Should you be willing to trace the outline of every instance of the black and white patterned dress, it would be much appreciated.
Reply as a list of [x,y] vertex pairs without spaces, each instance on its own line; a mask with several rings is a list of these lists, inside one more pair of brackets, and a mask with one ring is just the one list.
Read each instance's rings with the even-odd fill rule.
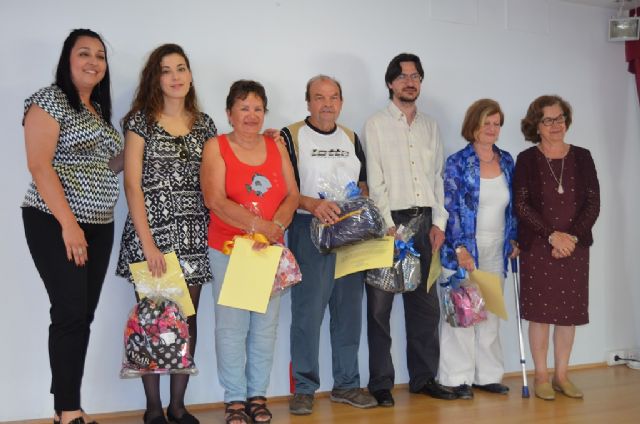
[[[181,265],[187,284],[191,286],[204,284],[212,279],[208,255],[207,234],[209,214],[204,202],[200,186],[200,168],[204,143],[218,132],[213,121],[208,115],[201,113],[189,134],[181,137],[172,136],[156,123],[150,129],[143,114],[138,111],[124,125],[124,130],[134,132],[144,139],[144,149],[142,179],[142,187],[149,226],[156,245],[163,253],[175,251]],[[130,216],[128,216],[124,227],[119,258],[116,271],[117,275],[131,279],[129,264],[146,260],[144,256],[140,240],[136,232]]]
[[[118,177],[108,166],[109,161],[121,152],[123,145],[121,136],[112,125],[91,112],[83,104],[80,111],[75,110],[70,104],[66,95],[58,86],[52,85],[41,89],[25,100],[24,109],[25,116],[31,105],[37,105],[54,118],[59,125],[59,137],[53,159],[52,165],[60,180],[65,196],[74,215],[79,223],[96,224],[107,224],[113,222],[113,211],[119,195],[119,184]],[[32,180],[21,207],[32,207],[46,213],[51,213]],[[94,102],[93,105],[100,114],[100,105]]]

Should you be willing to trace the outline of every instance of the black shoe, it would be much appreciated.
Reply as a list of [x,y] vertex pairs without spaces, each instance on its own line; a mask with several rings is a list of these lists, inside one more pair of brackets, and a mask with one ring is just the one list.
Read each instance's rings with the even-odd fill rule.
[[150,418],[148,418],[148,411],[144,411],[146,412],[143,415],[143,420],[144,424],[168,424],[168,423],[164,415],[165,414],[160,415]]
[[378,390],[371,393],[378,403],[378,406],[383,407],[392,407],[396,404],[390,390],[382,389],[383,390]]
[[490,383],[492,384],[479,385],[473,384],[473,387],[478,389],[492,393],[499,394],[507,394],[509,391],[509,387],[500,383]]
[[422,393],[430,396],[437,399],[448,400],[453,400],[457,398],[457,395],[450,389],[443,386],[438,383],[433,378],[427,381],[427,383],[416,393]]
[[180,418],[174,416],[168,408],[167,410],[167,419],[170,423],[185,424],[199,424],[199,420],[194,416],[185,410],[185,411]]
[[466,384],[463,384],[452,388],[453,393],[460,399],[462,399],[469,400],[474,398],[473,392],[470,386]]

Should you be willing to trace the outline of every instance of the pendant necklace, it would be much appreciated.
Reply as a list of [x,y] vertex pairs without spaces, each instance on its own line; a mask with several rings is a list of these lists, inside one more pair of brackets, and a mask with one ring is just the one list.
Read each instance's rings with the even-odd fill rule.
[[564,165],[566,154],[562,159],[561,170],[559,178],[556,175],[551,165],[551,159],[545,158],[550,170],[552,175],[554,179],[558,184],[557,191],[559,194],[563,194],[564,190],[562,184]]

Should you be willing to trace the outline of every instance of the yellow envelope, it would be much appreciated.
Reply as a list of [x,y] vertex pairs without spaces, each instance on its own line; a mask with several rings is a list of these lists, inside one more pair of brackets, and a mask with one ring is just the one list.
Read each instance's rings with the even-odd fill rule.
[[507,320],[508,318],[500,279],[498,275],[476,269],[470,273],[470,279],[478,284],[485,302],[486,309],[502,319]]
[[175,252],[171,252],[164,255],[167,270],[165,274],[158,278],[153,277],[149,271],[147,261],[139,262],[130,264],[129,267],[140,299],[146,297],[142,290],[138,289],[142,282],[160,289],[176,290],[177,294],[172,299],[176,302],[185,316],[195,315],[195,311],[182,270]]
[[432,254],[432,258],[429,270],[429,274],[427,280],[427,292],[430,291],[431,287],[442,273],[442,269],[440,257],[440,251],[438,250]]
[[339,278],[349,274],[369,269],[392,267],[393,263],[394,249],[394,237],[390,236],[365,241],[355,244],[341,247],[335,250],[336,255],[335,278]]
[[262,313],[266,312],[283,248],[279,246],[270,246],[259,251],[252,250],[253,240],[237,237],[232,250],[217,304]]

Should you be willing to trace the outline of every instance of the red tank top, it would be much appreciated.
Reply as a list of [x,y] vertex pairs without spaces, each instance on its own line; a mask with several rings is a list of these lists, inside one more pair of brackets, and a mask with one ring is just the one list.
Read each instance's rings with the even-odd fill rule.
[[[273,216],[287,194],[287,186],[282,170],[282,163],[281,156],[275,141],[269,137],[264,137],[267,152],[266,159],[261,165],[254,166],[243,163],[237,158],[230,145],[226,134],[218,136],[219,149],[226,166],[225,187],[227,198],[241,205],[250,210],[258,210],[262,219],[271,220]],[[237,235],[243,235],[245,231],[222,221],[215,213],[210,211],[211,220],[208,231],[208,243],[210,247],[222,251],[224,242],[232,239]]]

